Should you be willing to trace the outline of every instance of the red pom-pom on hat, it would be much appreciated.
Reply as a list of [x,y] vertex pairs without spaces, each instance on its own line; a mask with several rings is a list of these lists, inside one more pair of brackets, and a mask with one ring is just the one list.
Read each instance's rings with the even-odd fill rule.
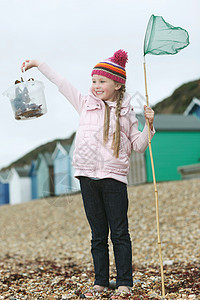
[[112,57],[108,59],[111,61],[123,67],[124,69],[128,60],[128,53],[123,50],[119,49],[121,50],[116,51]]

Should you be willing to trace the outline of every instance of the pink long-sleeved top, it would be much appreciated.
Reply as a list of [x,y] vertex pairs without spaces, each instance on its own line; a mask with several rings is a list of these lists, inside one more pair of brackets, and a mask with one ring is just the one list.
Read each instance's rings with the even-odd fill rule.
[[[104,144],[103,141],[103,136],[104,120],[105,104],[102,100],[93,95],[90,88],[88,95],[83,95],[64,78],[59,74],[50,68],[46,63],[42,63],[38,68],[40,72],[44,74],[48,79],[56,85],[61,93],[67,98],[77,111],[80,117],[79,127],[76,134],[75,147],[73,158],[73,165],[75,169],[75,177],[84,176],[95,178],[112,178],[118,180],[127,184],[127,176],[130,166],[130,155],[132,149],[137,152],[144,152],[148,146],[148,128],[146,123],[142,132],[138,131],[138,121],[135,115],[133,107],[130,104],[131,96],[127,93],[125,93],[121,108],[120,119],[120,144],[119,157],[117,158],[113,156],[113,151],[111,148],[113,134],[115,131],[115,125],[116,121],[115,110],[116,102],[108,102],[110,109],[110,122],[108,143]],[[152,138],[155,132],[154,128],[153,130],[150,130],[150,137]]]

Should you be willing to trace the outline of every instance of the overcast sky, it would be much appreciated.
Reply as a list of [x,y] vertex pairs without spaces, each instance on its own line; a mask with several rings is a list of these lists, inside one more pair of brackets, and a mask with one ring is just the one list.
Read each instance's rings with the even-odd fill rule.
[[171,94],[177,87],[186,82],[199,79],[200,65],[199,55],[200,51],[200,0],[194,0],[103,0],[99,1],[88,0],[0,0],[0,35],[1,40],[0,49],[0,109],[1,113],[0,124],[1,129],[0,168],[6,166],[13,161],[19,158],[36,147],[56,138],[67,138],[78,128],[78,115],[74,109],[58,91],[56,87],[51,83],[36,69],[29,70],[25,75],[25,79],[32,77],[43,82],[45,86],[45,94],[49,113],[37,119],[26,121],[16,121],[8,99],[1,95],[8,88],[13,85],[15,80],[21,77],[20,67],[23,60],[34,58],[44,61],[65,77],[85,95],[91,85],[91,70],[97,62],[113,55],[116,50],[123,49],[128,52],[129,60],[127,67],[127,90],[133,94],[138,92],[144,95],[143,54],[143,42],[147,24],[151,14],[160,15],[169,23],[175,26],[179,26],[187,30],[190,36],[190,45],[174,56],[156,56],[146,55],[149,100],[151,105],[155,104]]

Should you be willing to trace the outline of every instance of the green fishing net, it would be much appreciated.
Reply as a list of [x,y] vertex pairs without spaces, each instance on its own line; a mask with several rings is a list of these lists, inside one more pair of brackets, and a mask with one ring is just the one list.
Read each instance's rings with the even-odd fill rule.
[[184,29],[180,27],[175,27],[166,22],[161,16],[156,16],[152,15],[148,23],[145,36],[144,45],[144,56],[147,54],[157,55],[170,54],[175,54],[177,53],[182,49],[189,45],[189,36],[188,32]]

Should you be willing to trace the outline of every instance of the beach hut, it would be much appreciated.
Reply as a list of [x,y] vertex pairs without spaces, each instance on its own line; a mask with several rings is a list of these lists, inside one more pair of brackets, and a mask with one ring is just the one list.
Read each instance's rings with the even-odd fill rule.
[[200,163],[196,164],[195,164],[183,166],[178,167],[178,171],[181,175],[182,179],[187,179],[200,178]]
[[130,167],[129,172],[127,177],[128,183],[129,186],[136,185],[144,183],[146,183],[147,180],[146,175],[146,168],[145,153],[139,153],[132,151],[130,158]]
[[[155,115],[154,125],[156,130],[156,133],[151,142],[154,160],[155,170],[157,182],[158,181],[181,180],[181,175],[178,171],[178,167],[181,166],[190,165],[199,163],[200,159],[200,121],[196,117],[192,115],[164,114]],[[146,170],[147,182],[153,182],[152,176],[151,165],[149,153],[149,149],[147,149],[145,154]],[[145,120],[143,116],[137,115],[140,123],[144,126]]]
[[29,174],[31,181],[31,199],[36,199],[38,198],[38,194],[37,179],[36,163],[36,160],[33,160],[31,165]]
[[193,98],[193,99],[187,108],[184,112],[185,117],[186,116],[189,115],[193,115],[199,118],[200,120],[200,100],[196,98]]
[[69,154],[70,149],[70,145],[63,145],[59,142],[58,142],[52,156],[54,163],[54,173],[55,191],[55,195],[57,195],[68,194],[72,192],[72,183],[71,164],[71,160]]
[[33,169],[33,175],[36,179],[32,181],[36,180],[35,187],[36,189],[37,187],[37,197],[40,198],[46,197],[55,195],[54,194],[54,177],[53,172],[54,174],[53,161],[51,155],[52,154],[47,152],[43,153],[39,153],[38,157],[37,158],[35,166]]
[[8,180],[9,172],[0,172],[0,205],[7,204],[9,204],[9,184]]
[[[147,179],[146,170],[146,154],[144,153],[140,153],[133,151],[131,152],[130,161],[130,167],[129,172],[127,177],[128,183],[129,186],[136,185],[144,183],[146,183]],[[143,121],[143,119],[141,124],[139,121],[138,126],[138,128],[141,132],[144,126]]]
[[25,166],[23,167],[19,167],[13,168],[10,170],[9,177],[9,191],[10,199],[9,203],[12,204],[16,204],[26,202],[31,200],[31,180],[29,176],[30,167],[29,166]]

